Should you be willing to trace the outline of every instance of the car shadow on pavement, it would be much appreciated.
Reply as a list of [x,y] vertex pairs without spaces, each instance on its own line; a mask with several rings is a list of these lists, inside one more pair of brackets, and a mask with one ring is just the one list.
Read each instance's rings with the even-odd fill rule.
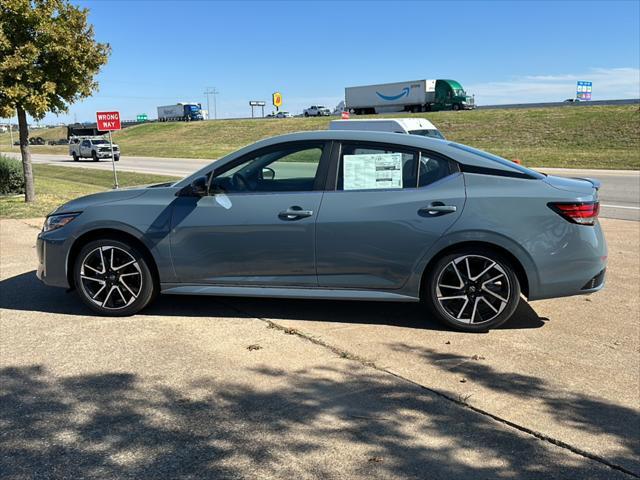
[[[444,370],[466,380],[471,385],[478,385],[493,392],[522,399],[535,399],[543,404],[544,412],[554,418],[556,425],[562,425],[569,434],[573,430],[596,435],[602,444],[615,443],[619,447],[610,449],[615,453],[607,456],[607,461],[634,472],[640,478],[640,413],[635,409],[612,403],[602,398],[571,391],[562,390],[541,378],[525,374],[498,370],[484,362],[482,358],[439,351],[428,347],[409,345],[405,343],[393,343],[387,345],[394,351],[408,353],[423,360],[429,367]],[[633,389],[633,385],[628,386]]]
[[624,478],[621,473],[504,425],[407,382],[391,381],[376,371],[358,366],[315,367],[285,372],[264,367],[246,370],[256,384],[215,377],[199,377],[177,386],[162,378],[146,379],[129,372],[113,371],[60,377],[38,364],[0,368],[1,400],[0,470],[4,479],[41,478],[101,479],[106,478],[159,478],[186,479],[289,478],[328,479],[339,478],[464,479],[495,478],[539,479],[543,478],[602,479]]
[[[248,317],[274,320],[283,319],[359,324],[375,324],[433,330],[445,330],[446,328],[431,318],[423,306],[416,303],[280,299],[161,295],[140,314],[162,316],[223,317]],[[34,270],[0,281],[0,308],[6,309],[86,316],[94,315],[92,311],[82,303],[75,292],[66,293],[63,289],[45,286],[36,277]],[[500,328],[509,329],[541,328],[548,319],[537,315],[531,306],[523,300],[519,305],[513,317]]]

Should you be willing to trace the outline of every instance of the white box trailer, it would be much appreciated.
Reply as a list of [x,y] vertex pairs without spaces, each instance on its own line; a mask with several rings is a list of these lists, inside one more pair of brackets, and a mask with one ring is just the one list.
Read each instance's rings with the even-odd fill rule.
[[203,120],[202,109],[200,104],[194,103],[187,103],[181,102],[173,105],[159,106],[157,108],[159,122],[160,121],[190,121]]
[[473,99],[467,96],[459,83],[453,80],[439,80],[419,80],[351,87],[345,88],[345,101],[347,109],[356,114],[368,114],[390,112],[408,111],[412,112],[451,109],[457,110],[473,108]]

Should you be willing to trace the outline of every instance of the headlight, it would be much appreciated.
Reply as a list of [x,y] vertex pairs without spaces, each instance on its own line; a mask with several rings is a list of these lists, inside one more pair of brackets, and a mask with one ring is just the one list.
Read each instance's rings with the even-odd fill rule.
[[43,228],[43,232],[47,232],[63,227],[77,217],[81,213],[77,212],[78,213],[55,214],[48,216],[45,220]]

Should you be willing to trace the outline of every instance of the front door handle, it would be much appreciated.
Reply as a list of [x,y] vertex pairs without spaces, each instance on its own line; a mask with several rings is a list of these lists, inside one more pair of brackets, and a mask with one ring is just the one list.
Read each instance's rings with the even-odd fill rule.
[[419,210],[419,213],[433,215],[441,214],[452,213],[457,211],[457,207],[454,205],[444,205],[439,202],[436,204],[434,204]]
[[287,220],[295,220],[312,216],[314,211],[310,210],[305,210],[298,206],[291,206],[287,210],[279,212],[278,216],[282,219]]

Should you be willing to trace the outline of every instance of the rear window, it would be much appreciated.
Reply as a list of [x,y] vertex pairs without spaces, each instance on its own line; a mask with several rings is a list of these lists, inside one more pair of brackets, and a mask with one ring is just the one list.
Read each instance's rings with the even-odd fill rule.
[[418,135],[432,138],[441,139],[445,139],[445,138],[441,133],[439,130],[433,129],[421,129],[417,130],[412,130],[408,132],[413,135]]
[[544,178],[544,175],[540,173],[517,164],[513,162],[493,154],[480,150],[464,145],[451,142],[447,145],[458,149],[481,157],[515,170],[525,175],[538,179]]

